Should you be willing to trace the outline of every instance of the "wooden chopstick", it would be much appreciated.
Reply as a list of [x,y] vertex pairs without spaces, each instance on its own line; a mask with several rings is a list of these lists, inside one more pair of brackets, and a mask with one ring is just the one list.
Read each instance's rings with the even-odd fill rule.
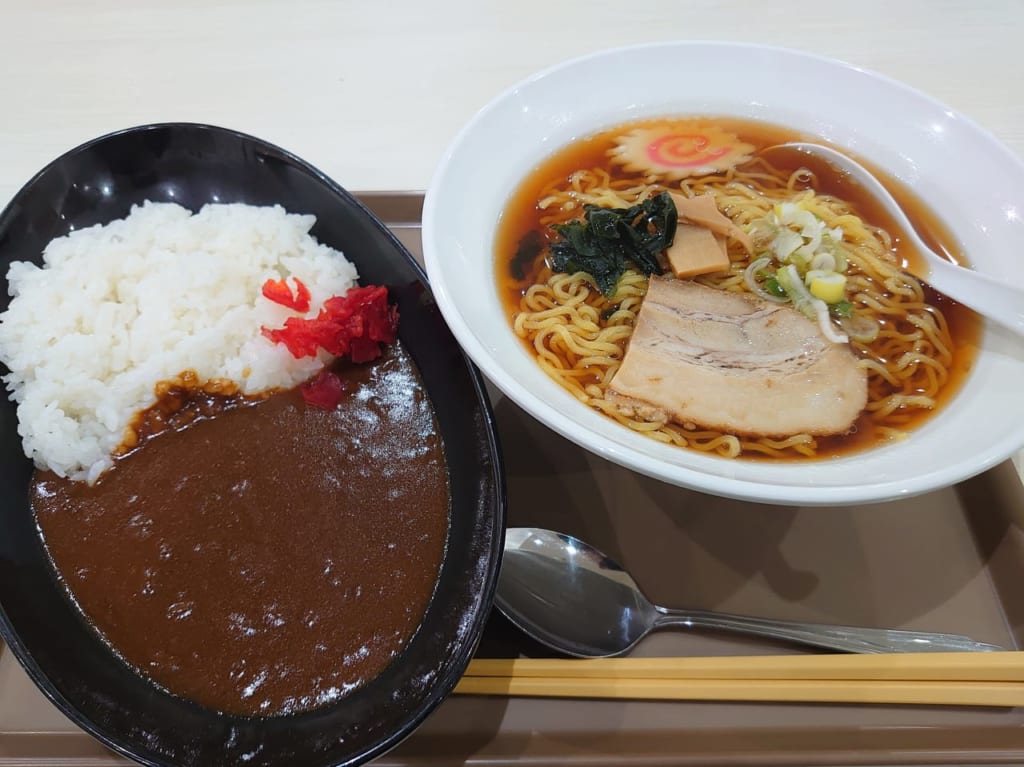
[[533,677],[469,676],[462,679],[453,691],[459,694],[617,699],[798,702],[831,703],[941,705],[1011,707],[1024,706],[1024,684],[1016,682],[849,680],[705,679],[636,679]]
[[590,678],[629,680],[690,680],[713,679],[746,680],[797,680],[995,682],[1024,682],[1024,651],[1004,651],[983,653],[968,652],[858,655],[854,654],[709,657],[621,658],[592,659],[474,659],[467,668],[466,677],[583,679]]

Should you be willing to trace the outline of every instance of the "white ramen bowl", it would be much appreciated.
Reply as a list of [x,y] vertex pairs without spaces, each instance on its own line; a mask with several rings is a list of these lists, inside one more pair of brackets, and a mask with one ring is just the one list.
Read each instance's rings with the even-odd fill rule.
[[1024,163],[987,132],[951,109],[902,84],[842,63],[793,51],[749,45],[698,42],[658,44],[612,50],[573,60],[539,73],[499,95],[466,125],[444,154],[426,196],[423,220],[424,261],[435,297],[456,338],[480,369],[504,394],[548,427],[608,460],[666,482],[723,496],[778,504],[833,505],[897,499],[956,483],[1007,459],[1024,444],[1024,342],[986,323],[976,363],[955,398],[903,440],[835,459],[769,462],[722,458],[660,443],[634,432],[581,403],[541,370],[504,317],[495,276],[495,229],[512,192],[541,161],[574,140],[637,118],[671,115],[733,116],[778,124],[828,140],[876,164],[910,187],[948,227],[974,268],[1013,282],[1020,273],[1019,256],[1024,238]]

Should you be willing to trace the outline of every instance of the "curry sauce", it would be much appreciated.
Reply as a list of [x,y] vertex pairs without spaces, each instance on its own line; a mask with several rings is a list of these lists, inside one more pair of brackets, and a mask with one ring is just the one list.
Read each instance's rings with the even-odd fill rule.
[[[216,417],[195,418],[182,428],[162,430],[123,457],[93,486],[37,471],[32,488],[32,502],[42,537],[61,579],[86,618],[124,660],[166,690],[221,711],[246,715],[271,715],[310,709],[344,696],[376,676],[401,653],[419,627],[434,591],[447,541],[449,502],[447,465],[431,406],[410,357],[395,343],[376,362],[360,365],[341,363],[334,369],[347,384],[342,403],[332,411],[308,406],[298,391],[281,392],[243,407],[233,398]],[[202,393],[207,410],[212,395]]]

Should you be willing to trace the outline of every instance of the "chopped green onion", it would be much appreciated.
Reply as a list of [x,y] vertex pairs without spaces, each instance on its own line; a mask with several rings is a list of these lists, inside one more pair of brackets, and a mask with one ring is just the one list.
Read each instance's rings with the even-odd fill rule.
[[853,305],[851,302],[843,300],[829,305],[829,310],[832,316],[839,318],[852,317]]
[[[771,263],[771,258],[766,255],[750,263],[744,271],[744,282],[748,290],[764,299],[774,303],[782,303],[786,301],[786,295],[784,291],[780,295],[774,291],[767,289],[767,281],[765,286],[758,284],[757,277],[765,274],[763,268]],[[775,283],[775,288],[779,287],[773,275],[767,280]]]
[[779,298],[786,298],[787,296],[786,291],[782,288],[777,279],[774,275],[773,275],[765,279],[763,287],[767,293]]
[[794,265],[790,264],[777,270],[776,277],[781,285],[786,291],[796,308],[809,319],[817,322],[823,335],[834,343],[846,343],[849,339],[846,334],[837,333],[829,316],[827,304],[811,295]]
[[870,343],[877,339],[880,329],[878,322],[872,318],[860,316],[852,316],[839,319],[839,324],[852,340],[862,343]]

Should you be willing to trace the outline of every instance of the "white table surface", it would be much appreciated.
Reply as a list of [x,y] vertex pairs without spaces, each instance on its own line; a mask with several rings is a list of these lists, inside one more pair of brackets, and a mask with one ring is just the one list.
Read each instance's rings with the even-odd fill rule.
[[209,122],[255,134],[300,155],[352,190],[424,190],[443,149],[459,127],[494,95],[532,72],[570,57],[613,46],[661,40],[714,39],[781,45],[835,57],[909,83],[976,120],[1024,157],[1024,2],[1020,0],[860,0],[842,3],[789,0],[259,0],[0,0],[0,203],[5,202],[37,170],[66,149],[105,132],[147,122],[177,120]]
[[116,129],[155,121],[200,121],[249,132],[302,156],[352,191],[424,190],[443,150],[462,124],[494,95],[537,70],[574,56],[618,45],[677,39],[742,41],[784,46],[835,57],[909,83],[977,121],[1024,158],[1024,0],[860,0],[842,3],[799,0],[331,0],[0,0],[0,205],[42,166],[76,144]]

